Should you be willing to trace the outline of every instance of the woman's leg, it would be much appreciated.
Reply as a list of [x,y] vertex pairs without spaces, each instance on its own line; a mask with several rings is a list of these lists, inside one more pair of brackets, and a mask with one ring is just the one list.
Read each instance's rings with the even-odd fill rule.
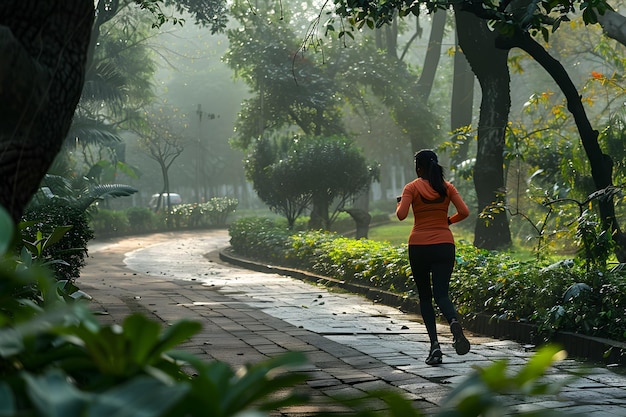
[[431,287],[431,266],[429,256],[425,253],[428,246],[414,245],[409,245],[409,259],[414,281],[416,285],[419,297],[421,314],[430,339],[431,345],[438,342],[436,327],[436,318],[433,303],[433,293]]
[[458,355],[463,355],[469,352],[470,348],[470,344],[463,332],[462,326],[457,319],[457,314],[454,306],[449,297],[449,287],[455,259],[455,250],[454,245],[450,244],[433,245],[434,252],[432,256],[434,260],[432,267],[432,279],[434,299],[443,314],[449,322],[451,331],[453,335],[453,345]]
[[433,245],[431,254],[432,264],[432,283],[434,299],[440,310],[450,324],[457,316],[456,310],[450,299],[449,292],[450,281],[454,266],[455,260],[455,248],[453,244],[440,244],[438,245]]

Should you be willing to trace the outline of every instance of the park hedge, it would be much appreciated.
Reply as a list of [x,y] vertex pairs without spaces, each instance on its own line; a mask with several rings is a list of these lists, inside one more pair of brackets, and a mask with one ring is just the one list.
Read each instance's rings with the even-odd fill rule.
[[[556,331],[567,331],[626,342],[626,280],[620,268],[607,271],[588,269],[574,260],[562,260],[553,264],[541,259],[520,260],[512,253],[481,250],[466,242],[457,242],[456,266],[451,282],[451,295],[460,313],[466,316],[488,315],[498,319],[516,320],[536,324],[541,337],[547,342]],[[253,217],[238,219],[229,226],[232,250],[237,254],[261,261],[283,266],[305,270],[339,280],[372,287],[408,296],[415,296],[406,247],[364,239],[356,240],[332,232],[318,231],[291,231],[280,221],[265,218]]]

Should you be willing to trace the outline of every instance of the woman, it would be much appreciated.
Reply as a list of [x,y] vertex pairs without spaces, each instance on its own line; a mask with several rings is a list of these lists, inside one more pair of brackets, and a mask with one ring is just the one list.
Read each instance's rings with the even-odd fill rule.
[[[455,261],[455,251],[454,238],[448,226],[469,217],[469,209],[453,185],[445,180],[443,169],[439,164],[437,154],[431,150],[422,150],[415,154],[415,163],[417,179],[407,184],[398,200],[396,214],[399,220],[405,220],[412,205],[414,217],[414,224],[409,237],[408,246],[409,260],[419,296],[421,312],[431,343],[430,353],[425,362],[429,365],[437,365],[442,363],[442,354],[436,330],[436,319],[433,303],[433,297],[440,310],[448,321],[453,335],[453,345],[458,355],[465,355],[470,349],[470,343],[464,335],[462,327],[458,321],[456,310],[449,297],[449,284]],[[448,209],[450,202],[456,207],[456,213],[449,217]]]

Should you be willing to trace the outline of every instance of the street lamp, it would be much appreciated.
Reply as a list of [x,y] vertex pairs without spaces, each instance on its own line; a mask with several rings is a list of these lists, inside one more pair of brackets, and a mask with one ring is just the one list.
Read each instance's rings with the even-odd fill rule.
[[[202,110],[202,105],[198,103],[196,113],[198,117],[198,151],[196,154],[196,198],[198,203],[201,203],[205,201],[207,197],[206,193],[205,162],[205,149],[202,143],[202,122],[204,117],[209,120],[213,120],[220,117],[213,113],[207,113]],[[203,198],[200,197],[200,189],[202,188]]]

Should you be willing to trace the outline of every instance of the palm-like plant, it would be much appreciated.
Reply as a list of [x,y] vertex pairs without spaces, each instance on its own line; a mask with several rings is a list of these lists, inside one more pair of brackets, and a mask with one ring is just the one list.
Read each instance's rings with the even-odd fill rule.
[[58,199],[66,201],[68,204],[86,211],[93,203],[110,198],[124,197],[129,196],[139,191],[132,186],[121,184],[99,184],[88,177],[81,177],[70,179],[62,176],[47,174],[42,183],[42,187],[39,193],[34,197],[33,204],[43,203],[51,199]]

